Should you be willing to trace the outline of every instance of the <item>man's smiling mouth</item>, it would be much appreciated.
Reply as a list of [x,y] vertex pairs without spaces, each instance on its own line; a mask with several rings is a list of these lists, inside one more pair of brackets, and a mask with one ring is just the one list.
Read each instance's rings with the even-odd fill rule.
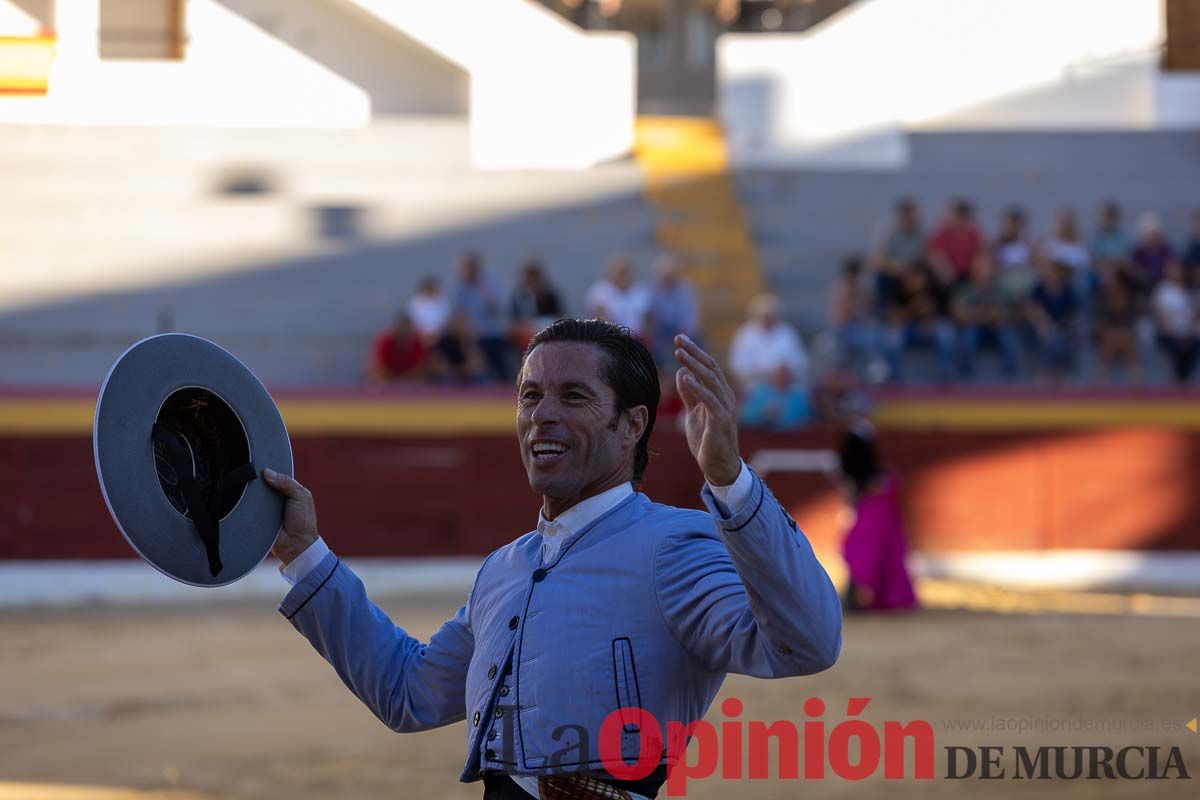
[[542,462],[554,459],[566,453],[570,448],[566,445],[560,442],[545,440],[536,440],[531,445],[530,450],[531,454],[535,461]]

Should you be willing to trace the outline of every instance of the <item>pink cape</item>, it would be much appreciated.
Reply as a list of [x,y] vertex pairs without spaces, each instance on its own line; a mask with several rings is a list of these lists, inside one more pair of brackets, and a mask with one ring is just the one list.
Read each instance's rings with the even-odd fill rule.
[[863,607],[875,610],[907,609],[916,606],[916,598],[905,564],[907,540],[897,501],[897,480],[888,475],[878,489],[860,498],[857,504],[855,521],[846,536],[843,545],[843,553],[853,585],[870,591],[872,600]]

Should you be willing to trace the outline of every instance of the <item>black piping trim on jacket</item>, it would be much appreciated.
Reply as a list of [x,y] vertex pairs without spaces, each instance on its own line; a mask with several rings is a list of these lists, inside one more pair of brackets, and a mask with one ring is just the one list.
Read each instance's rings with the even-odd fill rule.
[[726,528],[725,531],[734,532],[740,530],[750,523],[758,514],[766,497],[766,487],[761,485],[760,490],[761,491],[759,501],[753,513],[741,524],[733,528]]
[[305,607],[308,603],[324,586],[330,579],[340,564],[340,559],[336,559],[333,567],[330,572],[304,601],[290,614],[285,617],[289,621]]
[[[632,643],[628,637],[617,637],[612,640],[612,652],[614,691],[619,706],[624,706],[624,699],[621,695],[619,682],[617,678],[619,668],[625,676],[627,693],[632,696],[636,708],[641,708],[640,687],[638,681]],[[624,659],[618,668],[617,659],[617,642],[625,641],[628,655],[628,662],[633,674],[633,691],[629,693],[629,680]],[[639,731],[638,723],[623,724],[623,732],[633,734]]]

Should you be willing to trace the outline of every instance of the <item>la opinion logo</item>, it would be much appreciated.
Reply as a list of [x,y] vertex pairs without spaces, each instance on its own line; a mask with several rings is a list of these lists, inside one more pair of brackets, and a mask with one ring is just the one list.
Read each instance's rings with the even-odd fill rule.
[[[813,696],[802,705],[806,718],[799,727],[791,720],[741,720],[743,702],[731,696],[719,707],[726,718],[717,725],[704,720],[660,723],[651,712],[639,707],[625,707],[608,714],[599,731],[599,755],[606,771],[615,779],[635,781],[650,777],[667,755],[667,796],[685,796],[689,780],[718,776],[724,779],[766,779],[771,777],[771,754],[776,756],[776,780],[821,780],[831,776],[856,782],[876,775],[882,763],[884,779],[935,780],[935,737],[932,725],[926,720],[884,721],[880,727],[861,717],[871,702],[870,698],[849,698],[845,707],[847,718],[830,727],[825,723],[826,702]],[[953,746],[945,746],[946,770],[941,777],[948,780],[978,779],[1057,780],[1095,779],[1122,780],[1191,779],[1179,747],[1135,746],[1116,748],[1101,746]],[[560,764],[579,764],[579,751],[590,752],[587,729],[578,725],[563,725],[553,732],[557,742],[569,728],[580,738],[576,743],[549,756],[547,770],[552,774],[571,772]],[[505,761],[516,761],[512,752],[514,714],[503,714]],[[628,731],[637,730],[639,751],[635,761],[625,761],[622,748]],[[686,752],[693,739],[695,745],[691,760]],[[1195,732],[1195,719],[1184,726]]]

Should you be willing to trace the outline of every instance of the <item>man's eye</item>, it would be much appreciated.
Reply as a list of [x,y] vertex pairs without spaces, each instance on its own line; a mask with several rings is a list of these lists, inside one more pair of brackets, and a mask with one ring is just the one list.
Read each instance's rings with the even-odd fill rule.
[[570,392],[565,395],[565,399],[570,400],[580,400],[585,399],[581,393],[575,392]]
[[522,394],[522,400],[533,400],[538,397],[538,393],[534,391],[530,390]]

